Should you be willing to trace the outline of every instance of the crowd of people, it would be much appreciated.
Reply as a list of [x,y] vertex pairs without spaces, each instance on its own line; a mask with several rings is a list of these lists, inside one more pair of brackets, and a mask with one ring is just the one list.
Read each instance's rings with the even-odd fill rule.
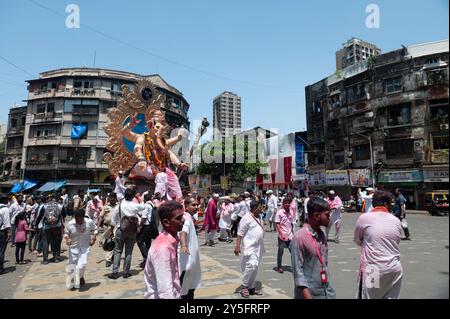
[[[143,257],[139,267],[144,268],[145,298],[154,299],[194,299],[195,289],[201,287],[202,272],[200,262],[199,233],[204,232],[204,246],[214,247],[219,241],[226,245],[234,243],[234,254],[240,257],[239,267],[242,274],[242,283],[240,293],[243,298],[264,293],[256,287],[256,278],[264,253],[264,233],[275,231],[278,249],[275,270],[280,274],[284,273],[282,259],[286,249],[290,252],[296,298],[334,298],[336,294],[331,282],[328,264],[328,245],[330,230],[334,229],[334,242],[339,244],[339,236],[342,225],[342,200],[332,189],[327,193],[310,193],[308,197],[299,198],[290,193],[278,197],[269,189],[261,197],[248,192],[234,196],[221,196],[213,194],[205,198],[194,193],[184,192],[182,197],[174,200],[148,190],[142,194],[137,193],[136,187],[127,183],[122,172],[117,177],[115,191],[104,195],[97,193],[86,194],[82,189],[71,199],[64,188],[60,193],[38,196],[0,195],[0,274],[5,273],[4,256],[9,241],[15,249],[16,264],[26,263],[24,256],[28,246],[28,253],[42,258],[42,265],[61,262],[61,244],[64,239],[67,246],[69,270],[73,275],[73,281],[67,283],[67,288],[73,290],[85,285],[85,274],[91,248],[100,236],[99,245],[105,251],[105,267],[110,267],[109,280],[132,277],[131,264],[135,243]],[[368,188],[363,196],[362,214],[359,218],[356,226],[354,240],[361,248],[361,254],[357,298],[399,298],[402,275],[399,246],[402,229],[406,235],[405,239],[411,239],[405,217],[405,199],[398,189],[394,196],[388,192]],[[370,285],[366,277],[375,266],[379,278],[379,286]],[[122,253],[124,256],[123,271],[119,272]],[[53,259],[49,258],[50,249]],[[203,220],[199,217],[204,212]]]

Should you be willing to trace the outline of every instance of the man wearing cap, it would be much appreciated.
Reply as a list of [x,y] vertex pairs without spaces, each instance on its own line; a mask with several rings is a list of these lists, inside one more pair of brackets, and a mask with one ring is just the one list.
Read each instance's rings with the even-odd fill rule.
[[364,195],[358,188],[358,194],[361,198],[363,201],[363,205],[362,212],[365,213],[369,212],[373,207],[372,204],[372,199],[374,191],[375,191],[374,188],[370,187],[368,188],[366,188],[366,195]]
[[115,180],[115,185],[116,183],[115,190],[116,195],[117,193],[117,198],[119,201],[119,202],[124,198],[125,188],[126,190],[125,183],[125,179],[123,176],[124,173],[121,169],[118,173],[118,175]]
[[341,227],[342,209],[342,200],[335,194],[334,190],[330,190],[328,193],[327,202],[329,204],[330,208],[330,221],[326,229],[326,235],[328,240],[329,236],[329,231],[333,224],[335,225],[335,243],[339,243],[339,236]]
[[272,190],[268,190],[267,193],[269,197],[268,196],[267,208],[268,206],[267,212],[266,219],[269,223],[269,232],[275,230],[274,221],[274,215],[278,205],[277,204],[277,199]]

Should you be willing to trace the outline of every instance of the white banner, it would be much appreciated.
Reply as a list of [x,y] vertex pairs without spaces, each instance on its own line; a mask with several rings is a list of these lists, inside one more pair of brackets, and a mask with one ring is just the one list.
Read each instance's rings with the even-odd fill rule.
[[329,185],[348,185],[349,183],[348,174],[347,170],[327,170],[326,173],[326,184]]

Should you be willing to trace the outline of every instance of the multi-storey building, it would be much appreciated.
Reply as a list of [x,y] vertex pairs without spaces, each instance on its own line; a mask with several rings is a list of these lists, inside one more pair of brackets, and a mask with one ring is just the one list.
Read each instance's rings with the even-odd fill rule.
[[352,38],[342,45],[342,49],[336,52],[336,69],[339,70],[354,64],[360,61],[366,60],[381,54],[381,50],[375,45],[356,38]]
[[[356,63],[312,85],[306,87],[306,107],[309,144],[313,147],[309,151],[309,176],[317,187],[334,187],[346,197],[356,189],[349,186],[359,186],[345,177],[345,170],[363,169],[374,174],[365,177],[365,185],[374,183],[378,186],[390,190],[401,187],[408,200],[408,208],[423,208],[424,194],[428,191],[439,189],[448,189],[448,162],[449,158],[448,115],[448,67],[449,59],[448,40],[409,46],[379,55],[369,60]],[[333,175],[337,178],[327,178]]]
[[226,91],[214,98],[213,103],[213,118],[214,140],[225,137],[229,137],[239,132],[241,128],[241,97],[231,92]]
[[189,107],[181,92],[168,84],[158,75],[145,76],[133,73],[112,70],[93,68],[66,68],[41,73],[38,79],[28,80],[28,101],[24,134],[24,146],[21,167],[24,171],[25,177],[42,182],[49,181],[65,180],[69,190],[73,192],[78,188],[105,186],[109,185],[107,165],[103,161],[103,154],[107,140],[107,136],[103,129],[107,121],[107,112],[109,108],[116,106],[118,98],[121,94],[121,86],[126,83],[132,90],[139,79],[149,79],[166,98],[164,107],[168,123],[174,127],[188,126],[188,118],[187,114]]
[[10,109],[8,116],[8,122],[6,126],[7,128],[5,139],[5,150],[3,161],[3,168],[2,185],[9,189],[12,184],[20,179],[22,154],[24,140],[25,122],[26,122],[27,108],[25,105],[20,107],[14,107]]

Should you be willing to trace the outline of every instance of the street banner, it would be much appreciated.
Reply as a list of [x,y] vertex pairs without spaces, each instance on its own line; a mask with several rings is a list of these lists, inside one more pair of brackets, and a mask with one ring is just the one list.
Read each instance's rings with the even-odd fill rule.
[[307,182],[309,186],[319,186],[326,185],[326,177],[325,170],[311,170],[309,171],[308,172],[308,178]]
[[199,194],[206,193],[210,191],[211,185],[211,175],[190,175],[189,177],[188,175],[189,185],[192,192],[196,192]]
[[370,182],[370,170],[368,169],[350,169],[349,171],[348,169],[350,180],[350,182],[351,186],[356,187],[368,187]]
[[222,188],[224,190],[228,189],[228,176],[220,176],[221,189]]
[[342,185],[348,185],[349,183],[347,170],[326,170],[326,184],[335,186]]

